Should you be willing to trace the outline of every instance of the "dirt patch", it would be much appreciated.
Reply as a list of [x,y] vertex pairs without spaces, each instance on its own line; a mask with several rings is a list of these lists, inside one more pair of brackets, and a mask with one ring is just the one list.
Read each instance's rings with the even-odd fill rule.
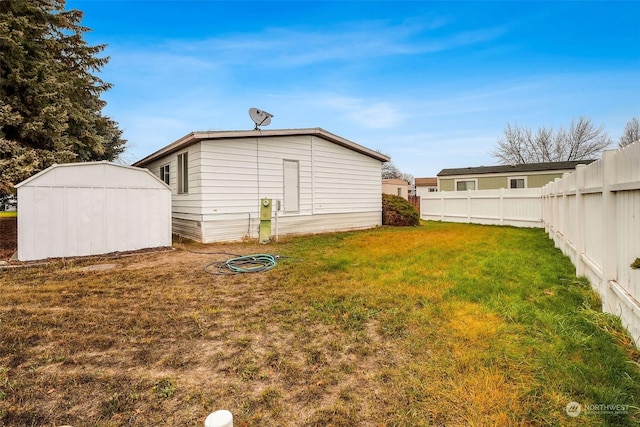
[[103,271],[112,269],[117,267],[119,265],[117,264],[95,264],[93,265],[87,266],[82,268],[82,271]]
[[0,217],[0,261],[9,259],[15,252],[17,248],[17,217]]

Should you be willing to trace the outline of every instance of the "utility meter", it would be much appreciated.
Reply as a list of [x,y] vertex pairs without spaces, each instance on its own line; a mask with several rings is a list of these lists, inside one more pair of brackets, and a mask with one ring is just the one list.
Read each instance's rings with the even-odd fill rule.
[[262,198],[261,201],[260,206],[261,204],[260,211],[260,220],[271,220],[272,212],[272,200],[267,198]]
[[259,231],[260,237],[259,239],[260,243],[266,243],[270,241],[271,235],[271,227],[272,205],[272,200],[267,198],[262,198],[260,205],[260,227]]

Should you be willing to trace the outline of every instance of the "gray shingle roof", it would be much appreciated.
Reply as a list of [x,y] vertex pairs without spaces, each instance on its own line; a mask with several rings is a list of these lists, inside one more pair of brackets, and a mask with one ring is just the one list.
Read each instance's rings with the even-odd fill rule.
[[578,161],[570,161],[554,162],[536,163],[512,165],[505,165],[487,166],[460,168],[443,169],[436,175],[440,177],[447,176],[478,174],[507,173],[516,172],[520,173],[524,172],[566,170],[574,169],[579,164],[590,164],[596,160],[580,160]]

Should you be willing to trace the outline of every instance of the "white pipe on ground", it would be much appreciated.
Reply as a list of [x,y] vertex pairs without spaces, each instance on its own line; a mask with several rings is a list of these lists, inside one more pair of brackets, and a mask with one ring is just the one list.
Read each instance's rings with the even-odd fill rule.
[[218,410],[210,414],[209,414],[205,420],[205,427],[233,427],[233,417],[231,412],[227,410]]

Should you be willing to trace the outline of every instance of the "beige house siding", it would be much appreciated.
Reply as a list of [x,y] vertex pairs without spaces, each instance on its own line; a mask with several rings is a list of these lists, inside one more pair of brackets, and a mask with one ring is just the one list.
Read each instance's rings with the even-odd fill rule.
[[[528,187],[535,188],[542,187],[548,183],[555,180],[557,178],[562,178],[563,173],[552,173],[554,174],[537,175],[533,175],[529,176],[528,181]],[[566,171],[569,172],[574,172],[572,171]]]
[[[526,188],[539,188],[554,180],[563,176],[564,171],[555,173],[540,173],[516,174],[518,173],[494,175],[490,176],[484,175],[467,175],[455,176],[444,178],[439,178],[440,191],[456,191],[455,181],[459,180],[477,180],[477,190],[483,190],[509,188],[509,178],[513,178],[526,177],[527,184]],[[569,169],[565,172],[571,172]]]
[[455,191],[455,180],[453,179],[439,179],[439,190],[442,191]]
[[383,179],[382,182],[382,193],[387,194],[399,196],[408,199],[409,191],[409,185],[407,181],[400,179]]

